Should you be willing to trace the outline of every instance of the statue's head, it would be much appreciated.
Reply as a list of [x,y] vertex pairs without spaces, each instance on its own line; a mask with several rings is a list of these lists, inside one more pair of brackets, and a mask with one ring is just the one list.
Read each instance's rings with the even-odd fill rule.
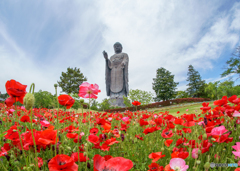
[[122,47],[121,43],[117,42],[116,42],[113,47],[114,47],[115,54],[116,53],[121,53],[123,48]]

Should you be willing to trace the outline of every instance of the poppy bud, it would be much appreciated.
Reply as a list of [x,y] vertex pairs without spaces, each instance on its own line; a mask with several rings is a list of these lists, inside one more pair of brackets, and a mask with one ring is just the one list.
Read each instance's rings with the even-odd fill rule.
[[28,110],[32,108],[30,107],[33,107],[35,99],[33,94],[31,93],[27,93],[24,98],[24,102],[25,108]]
[[216,141],[216,139],[215,138],[211,138],[211,141]]
[[200,160],[197,160],[196,163],[197,164],[199,165],[201,162]]
[[206,169],[209,169],[210,167],[210,163],[208,162],[207,161],[204,165],[205,170]]
[[80,99],[80,103],[83,104],[84,103],[84,99]]
[[33,164],[28,165],[32,168],[36,166]]
[[162,146],[161,151],[164,151],[164,147],[163,148]]
[[58,86],[58,84],[54,84],[54,87],[57,88]]
[[207,137],[207,134],[205,132],[202,137],[204,139],[208,138]]
[[91,167],[90,163],[87,163],[87,164],[88,169],[92,168]]
[[198,154],[201,154],[201,150],[198,150]]

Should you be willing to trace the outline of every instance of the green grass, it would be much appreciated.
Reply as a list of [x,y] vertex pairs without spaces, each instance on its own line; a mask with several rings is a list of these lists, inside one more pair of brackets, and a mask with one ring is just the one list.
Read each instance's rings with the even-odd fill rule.
[[[176,116],[181,115],[185,113],[186,114],[192,114],[190,113],[200,114],[201,112],[202,103],[189,103],[187,104],[180,104],[177,106],[175,105],[161,108],[157,108],[153,109],[154,113],[165,112],[165,111],[169,111],[169,115],[170,114],[174,116]],[[209,104],[210,107],[214,108],[215,106],[213,105],[213,101],[210,101]],[[178,115],[177,112],[180,111],[180,112]],[[185,110],[189,109],[188,110],[188,111]]]

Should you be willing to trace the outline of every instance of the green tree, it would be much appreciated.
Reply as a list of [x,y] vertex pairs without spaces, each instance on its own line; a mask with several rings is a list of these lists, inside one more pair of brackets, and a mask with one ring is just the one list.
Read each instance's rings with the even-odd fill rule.
[[80,100],[80,96],[79,98],[78,94],[71,93],[70,95],[75,101],[73,106],[71,107],[74,109],[78,110],[78,108],[81,108]]
[[39,91],[34,93],[35,101],[34,107],[35,106],[37,108],[55,108],[56,106],[56,101],[57,103],[56,97],[53,96],[50,92],[39,90]]
[[153,90],[155,91],[156,95],[157,96],[153,99],[156,101],[167,100],[174,98],[176,95],[176,88],[179,83],[178,82],[174,82],[174,75],[171,75],[171,72],[162,67],[158,69],[157,68],[157,73],[156,78],[153,78]]
[[240,46],[238,47],[237,47],[234,53],[233,53],[231,58],[226,62],[227,66],[224,68],[225,70],[221,75],[221,77],[224,77],[229,75],[230,74],[240,74]]
[[233,90],[234,85],[234,81],[230,80],[226,80],[226,81],[220,83],[218,89],[219,98],[223,97],[221,96],[225,96],[229,97],[233,95],[234,95],[234,88]]
[[98,104],[99,108],[99,110],[103,111],[104,110],[111,109],[110,105],[111,107],[109,100],[111,100],[106,98],[104,99],[103,99],[101,103]]
[[187,91],[190,97],[198,97],[203,96],[205,87],[205,81],[200,79],[202,78],[201,77],[198,71],[196,71],[192,65],[189,65],[188,70],[187,76],[188,75],[187,81],[189,81],[189,83],[187,85],[188,87],[186,91]]
[[83,73],[80,72],[80,69],[75,67],[74,69],[69,67],[68,69],[67,67],[67,71],[66,73],[62,72],[62,76],[60,76],[60,81],[58,81],[58,86],[62,88],[62,92],[66,92],[68,94],[72,94],[70,93],[77,94],[79,90],[79,86],[85,81],[87,81],[87,79],[88,78],[84,77]]
[[188,93],[185,91],[177,91],[176,97],[177,99],[180,98],[187,98],[188,97]]
[[135,90],[130,89],[127,99],[124,99],[125,103],[126,103],[125,105],[129,107],[129,103],[131,107],[132,105],[130,104],[134,101],[138,101],[141,102],[142,105],[145,105],[151,103],[153,100],[153,94],[149,91],[150,92],[146,91],[137,89]]
[[98,110],[99,102],[98,104],[97,100],[93,99],[91,103],[90,109],[93,110]]
[[205,88],[205,92],[207,96],[207,98],[209,98],[213,100],[219,99],[218,88],[220,81],[215,81],[217,82],[211,82],[207,83]]

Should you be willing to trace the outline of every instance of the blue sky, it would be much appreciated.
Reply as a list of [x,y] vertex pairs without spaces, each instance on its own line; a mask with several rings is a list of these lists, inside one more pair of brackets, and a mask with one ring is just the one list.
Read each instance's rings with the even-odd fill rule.
[[[87,78],[89,83],[97,83],[102,91],[99,95],[99,101],[106,97],[105,84],[105,62],[101,52],[105,50],[109,56],[114,55],[113,45],[116,41],[122,43],[124,52],[129,54],[129,89],[139,89],[153,92],[152,87],[153,80],[156,76],[156,70],[162,66],[175,75],[175,81],[179,82],[178,90],[186,90],[188,65],[192,64],[206,82],[219,80],[223,80],[220,75],[226,62],[230,57],[235,48],[240,45],[240,1],[219,0],[194,0],[180,0],[176,1],[170,0],[157,1],[153,0],[127,0],[95,0],[89,1],[81,0],[69,1],[65,0],[35,1],[27,0],[23,1],[12,0],[10,1],[0,1],[0,59],[1,63],[0,86],[0,92],[5,93],[5,84],[7,80],[14,79],[29,87],[33,81],[36,86],[35,91],[43,90],[54,93],[54,85],[59,79],[61,72],[66,71],[68,67],[78,67]],[[240,80],[235,83],[240,85]],[[234,78],[239,77],[235,74]]]

